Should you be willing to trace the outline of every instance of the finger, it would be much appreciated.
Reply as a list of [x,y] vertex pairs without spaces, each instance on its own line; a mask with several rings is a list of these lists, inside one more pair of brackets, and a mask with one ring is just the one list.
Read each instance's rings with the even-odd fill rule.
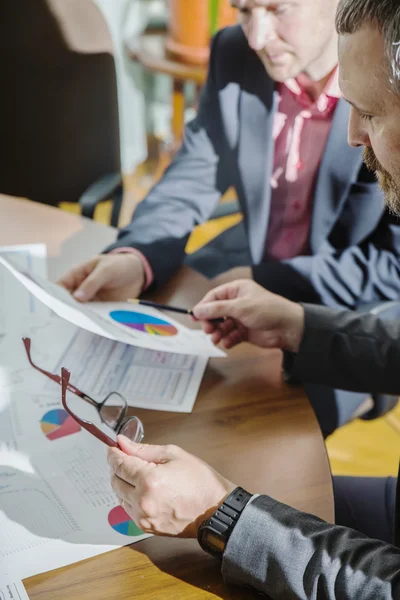
[[212,334],[211,339],[214,345],[218,345],[221,341],[222,340],[222,336],[220,332],[218,331],[217,331]]
[[118,435],[117,441],[122,451],[127,454],[138,458],[148,463],[154,463],[158,464],[167,462],[176,457],[176,449],[170,446],[152,445],[136,443],[122,435]]
[[86,278],[93,270],[96,266],[98,262],[99,258],[95,257],[88,261],[69,270],[64,276],[59,279],[57,283],[71,292],[75,291]]
[[223,344],[226,349],[229,349],[243,342],[244,340],[242,335],[240,331],[236,330],[231,332],[228,336],[223,339]]
[[236,322],[232,319],[226,319],[225,321],[218,326],[218,330],[221,334],[222,338],[226,336],[234,330],[236,329]]
[[240,280],[223,284],[213,288],[209,291],[197,305],[197,306],[220,300],[231,300],[236,298],[240,290],[241,284],[244,283]]
[[103,265],[97,263],[91,271],[82,281],[79,286],[73,294],[76,299],[82,302],[91,301],[96,295],[108,282],[110,275],[110,270]]
[[146,462],[137,457],[129,456],[115,448],[110,448],[108,452],[108,463],[113,473],[126,482],[135,486],[138,482],[144,471],[148,466]]
[[203,321],[202,323],[202,327],[203,331],[207,334],[211,334],[219,329],[221,325],[230,321],[232,321],[224,317],[223,319],[219,319],[208,321]]
[[195,306],[193,312],[196,318],[203,321],[208,321],[219,318],[224,317],[237,318],[238,314],[238,302],[235,298],[234,300],[218,300]]
[[208,321],[204,321],[202,324],[202,328],[205,333],[207,334],[211,334],[215,331],[218,330],[218,324]]
[[111,486],[117,496],[121,503],[121,501],[125,504],[130,504],[132,501],[132,496],[135,490],[135,487],[121,479],[113,473],[111,476]]
[[219,286],[211,290],[193,307],[192,312],[195,319],[199,320],[198,314],[199,310],[198,309],[204,305],[220,300],[225,300],[229,297],[227,288],[229,287],[229,283],[225,285]]
[[[136,496],[136,491],[133,487],[130,496],[129,501],[125,500],[127,499],[118,498],[119,503],[125,511],[138,527],[138,522],[140,521],[141,513],[138,507],[138,500]],[[142,526],[142,532],[144,530]]]
[[120,505],[121,505],[124,510],[129,510],[130,505],[127,501],[123,499],[118,497],[118,501]]
[[221,321],[204,321],[202,325],[203,329],[207,334],[211,334],[214,332],[219,331],[225,333],[229,331],[236,326],[236,322],[232,319],[226,318]]
[[217,329],[213,332],[211,338],[213,343],[216,345],[220,343],[222,339],[223,339],[236,329],[238,328],[236,322],[231,319],[228,319]]
[[76,289],[86,276],[86,270],[83,264],[78,267],[71,269],[62,277],[56,282],[60,285],[66,289],[70,292],[72,292]]
[[[129,498],[130,501],[118,498],[119,502],[122,507],[135,522],[136,524],[136,498],[133,504],[132,502],[133,502],[131,497]],[[131,496],[132,496],[133,495],[135,490],[132,487],[132,491]]]

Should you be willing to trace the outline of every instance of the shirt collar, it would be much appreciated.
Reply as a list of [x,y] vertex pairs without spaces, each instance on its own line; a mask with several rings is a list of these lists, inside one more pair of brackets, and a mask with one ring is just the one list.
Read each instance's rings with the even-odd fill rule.
[[339,85],[339,70],[337,65],[332,74],[325,87],[324,92],[326,95],[332,98],[339,99],[343,96],[342,95]]
[[[325,111],[330,100],[337,100],[342,97],[342,95],[339,86],[339,73],[338,66],[336,66],[326,85],[317,101],[315,103],[315,107],[321,112]],[[295,78],[292,78],[287,80],[282,84],[294,94],[300,100],[302,104],[311,105],[311,101],[308,95],[304,91],[298,82]]]

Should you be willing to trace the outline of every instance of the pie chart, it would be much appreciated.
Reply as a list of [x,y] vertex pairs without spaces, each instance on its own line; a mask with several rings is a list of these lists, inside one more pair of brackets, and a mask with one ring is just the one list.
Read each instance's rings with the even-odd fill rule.
[[43,432],[50,441],[52,441],[79,432],[81,429],[80,425],[63,409],[53,409],[45,414],[40,421],[40,425]]
[[178,329],[170,323],[162,319],[138,312],[123,310],[117,310],[109,313],[110,318],[118,323],[135,330],[152,335],[159,336],[173,336],[178,334]]
[[123,506],[117,506],[111,510],[108,516],[108,521],[111,527],[116,531],[121,534],[128,536],[136,536],[143,535],[143,533],[122,507]]

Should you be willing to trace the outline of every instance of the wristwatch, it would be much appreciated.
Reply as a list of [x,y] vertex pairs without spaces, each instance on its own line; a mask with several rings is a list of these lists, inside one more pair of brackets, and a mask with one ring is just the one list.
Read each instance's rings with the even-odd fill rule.
[[224,501],[211,517],[200,525],[198,532],[198,541],[202,549],[213,556],[221,559],[229,538],[241,514],[253,495],[238,486]]

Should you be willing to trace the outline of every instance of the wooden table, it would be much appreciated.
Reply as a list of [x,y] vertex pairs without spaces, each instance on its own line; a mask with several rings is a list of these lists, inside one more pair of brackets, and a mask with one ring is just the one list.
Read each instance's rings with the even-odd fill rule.
[[[280,368],[281,355],[276,351],[264,351],[244,345],[230,352],[228,358],[210,360],[192,415],[152,411],[134,410],[144,422],[147,443],[175,443],[200,456],[233,481],[253,492],[266,493],[298,508],[315,514],[329,521],[333,521],[333,504],[330,473],[325,447],[314,415],[301,388],[289,387],[283,383]],[[237,588],[230,588],[223,583],[218,563],[200,550],[196,541],[153,538],[64,568],[27,579],[24,583],[31,599],[50,600],[67,600],[78,596],[80,600],[123,599],[170,600],[257,598],[257,594]],[[55,278],[73,263],[93,255],[113,239],[115,234],[112,229],[57,209],[0,195],[0,245],[47,242],[51,277]],[[183,269],[157,298],[190,306],[208,287],[207,280],[187,269]]]

